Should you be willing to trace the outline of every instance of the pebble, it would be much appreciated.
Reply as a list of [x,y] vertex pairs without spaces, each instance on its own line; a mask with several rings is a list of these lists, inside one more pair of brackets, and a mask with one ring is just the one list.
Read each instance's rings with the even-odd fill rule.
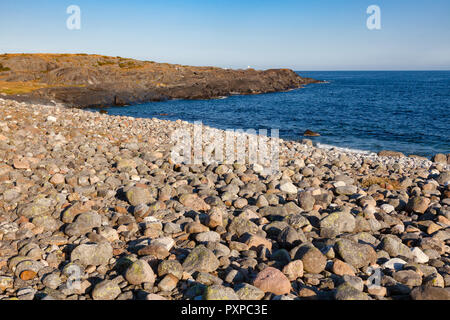
[[347,275],[355,276],[355,271],[353,267],[346,263],[338,259],[335,259],[333,263],[332,272],[335,274],[340,276]]
[[408,202],[406,208],[407,211],[411,212],[415,212],[421,214],[425,213],[425,212],[428,208],[431,202],[429,198],[424,197],[420,196],[415,196],[417,197],[412,197]]
[[158,283],[158,287],[161,291],[168,292],[172,291],[177,285],[179,279],[173,275],[172,274],[168,274]]
[[315,202],[315,198],[308,192],[299,192],[298,197],[298,202],[300,207],[305,211],[310,211],[313,209]]
[[300,260],[297,260],[290,262],[283,268],[283,272],[291,282],[299,278],[302,278],[304,273],[303,262]]
[[336,188],[336,193],[340,195],[352,195],[356,193],[357,191],[357,187],[355,186],[341,186]]
[[206,232],[198,233],[195,238],[197,242],[201,243],[210,242],[215,242],[220,241],[220,236],[217,232],[211,231]]
[[175,244],[175,242],[172,238],[168,237],[163,237],[151,241],[151,245],[162,246],[165,250],[169,251],[172,249]]
[[302,261],[304,269],[307,273],[318,274],[325,270],[327,258],[316,248],[312,246],[305,246],[299,248],[295,257],[298,258]]
[[368,289],[368,293],[371,295],[382,297],[385,297],[387,293],[387,289],[385,287],[379,286],[373,285],[375,286],[369,286]]
[[283,193],[284,192],[291,194],[297,194],[297,188],[293,183],[289,182],[286,182],[280,185],[280,189]]
[[414,287],[419,286],[422,284],[422,278],[418,273],[411,270],[401,270],[403,271],[398,271],[394,273],[394,279],[399,282],[406,285]]
[[411,250],[415,262],[425,264],[426,262],[427,264],[430,259],[429,258],[420,248],[416,247]]
[[138,250],[138,255],[143,256],[150,255],[154,256],[159,259],[163,259],[167,258],[170,254],[170,253],[166,248],[166,246],[158,244],[150,244]]
[[52,274],[47,275],[43,278],[42,282],[45,286],[50,288],[53,289],[57,289],[62,283],[61,278],[58,274],[54,273],[50,273]]
[[14,282],[14,278],[12,277],[4,276],[0,276],[0,289],[1,291],[5,291],[5,290],[13,288]]
[[265,292],[270,292],[279,295],[288,294],[291,290],[291,284],[288,278],[279,270],[272,267],[268,267],[262,271],[258,273],[253,283],[254,286]]
[[384,204],[379,208],[385,212],[389,214],[390,213],[394,212],[395,210],[394,206],[393,206],[389,204]]
[[197,196],[199,195],[193,194],[183,194],[180,198],[180,202],[185,206],[190,209],[198,211],[206,211],[210,209],[211,207],[202,199]]
[[389,269],[397,271],[402,270],[405,264],[406,266],[407,262],[399,258],[393,258],[391,259],[390,259],[382,265],[384,266],[382,267]]

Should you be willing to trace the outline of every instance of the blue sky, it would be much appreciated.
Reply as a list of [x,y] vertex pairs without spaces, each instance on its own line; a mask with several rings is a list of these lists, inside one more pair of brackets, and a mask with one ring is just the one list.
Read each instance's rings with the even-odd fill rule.
[[[178,0],[116,1],[59,0],[29,1],[0,1],[0,52],[93,53],[191,65],[210,65],[235,68],[251,66],[260,69],[276,67],[286,67],[298,70],[450,70],[450,0],[421,1],[417,0],[344,0],[275,1],[257,0]],[[66,25],[67,15],[66,8],[73,3],[81,8],[81,30],[67,30]],[[369,31],[366,26],[367,7],[374,4],[381,8],[381,30]]]

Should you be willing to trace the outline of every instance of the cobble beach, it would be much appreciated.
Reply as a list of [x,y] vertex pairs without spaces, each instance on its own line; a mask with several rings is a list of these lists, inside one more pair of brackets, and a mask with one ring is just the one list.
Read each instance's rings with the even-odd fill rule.
[[172,133],[178,129],[194,130],[193,123],[115,116],[60,106],[42,105],[0,99],[0,295],[0,299],[149,300],[221,299],[248,300],[336,299],[340,300],[399,299],[450,299],[450,155],[436,155],[432,161],[419,157],[405,157],[394,152],[383,152],[384,156],[315,147],[309,139],[299,142],[279,139],[279,171],[267,174],[259,164],[233,163],[178,164],[172,160]]

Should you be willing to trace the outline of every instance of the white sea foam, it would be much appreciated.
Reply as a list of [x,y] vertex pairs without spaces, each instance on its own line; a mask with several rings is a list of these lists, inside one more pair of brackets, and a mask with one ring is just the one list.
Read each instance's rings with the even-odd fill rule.
[[377,154],[371,151],[356,149],[351,148],[341,147],[336,146],[327,144],[317,143],[317,147],[323,149],[329,150],[334,149],[334,150],[343,152],[350,153],[366,155],[375,155]]

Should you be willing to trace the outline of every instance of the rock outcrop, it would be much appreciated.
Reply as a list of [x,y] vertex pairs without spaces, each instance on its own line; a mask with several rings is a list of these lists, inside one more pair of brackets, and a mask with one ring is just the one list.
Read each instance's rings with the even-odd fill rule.
[[224,69],[213,67],[194,67],[171,64],[96,55],[76,54],[0,54],[0,92],[6,97],[21,101],[48,102],[52,101],[75,107],[115,106],[173,99],[208,99],[237,94],[255,94],[282,91],[297,88],[317,81],[307,78],[302,78],[290,69],[275,69],[259,71],[253,69],[239,70]]

